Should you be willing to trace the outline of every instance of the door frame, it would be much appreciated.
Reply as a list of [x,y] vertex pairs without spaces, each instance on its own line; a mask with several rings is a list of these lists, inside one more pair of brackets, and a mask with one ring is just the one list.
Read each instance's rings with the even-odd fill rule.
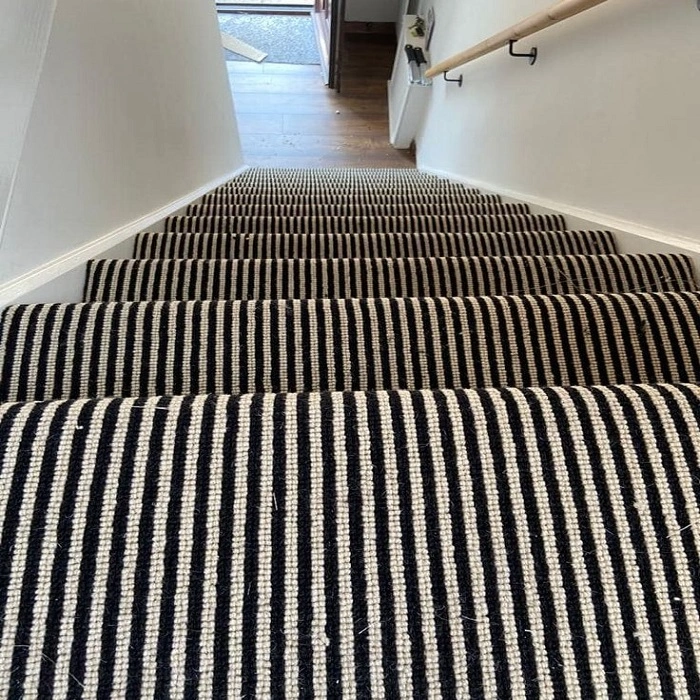
[[332,0],[331,5],[330,18],[327,14],[326,4],[327,0],[316,0],[313,15],[314,22],[321,59],[321,64],[325,82],[329,88],[339,91],[342,71],[343,30],[345,10],[345,0]]

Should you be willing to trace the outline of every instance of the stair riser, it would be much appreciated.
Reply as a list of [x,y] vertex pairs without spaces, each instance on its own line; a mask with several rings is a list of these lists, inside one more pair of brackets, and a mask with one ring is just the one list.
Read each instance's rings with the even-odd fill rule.
[[696,290],[692,260],[684,256],[658,255],[619,256],[499,257],[357,260],[283,260],[279,261],[193,260],[98,260],[89,262],[85,301],[124,301],[234,299],[411,297],[529,294],[608,293]]
[[566,229],[564,217],[553,215],[495,215],[483,216],[337,217],[195,217],[179,216],[166,219],[165,228],[167,232],[229,233],[416,233],[550,231],[562,231]]
[[367,258],[428,257],[519,255],[598,254],[616,253],[613,235],[608,232],[583,232],[560,232],[473,234],[292,234],[220,234],[150,233],[137,235],[134,257],[141,259],[158,258],[240,259]]
[[700,334],[700,293],[684,294],[567,296],[272,302],[231,302],[77,305],[19,307],[5,311],[0,355],[6,359],[0,373],[0,401],[16,401],[87,397],[341,390],[615,384],[639,382],[699,382],[700,360],[695,345]]

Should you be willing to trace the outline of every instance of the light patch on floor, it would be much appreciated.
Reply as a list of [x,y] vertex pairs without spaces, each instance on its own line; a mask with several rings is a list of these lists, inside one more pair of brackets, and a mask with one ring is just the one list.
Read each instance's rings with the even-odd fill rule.
[[266,52],[261,51],[237,38],[223,32],[221,32],[221,36],[222,44],[226,50],[259,63],[263,61],[267,56]]

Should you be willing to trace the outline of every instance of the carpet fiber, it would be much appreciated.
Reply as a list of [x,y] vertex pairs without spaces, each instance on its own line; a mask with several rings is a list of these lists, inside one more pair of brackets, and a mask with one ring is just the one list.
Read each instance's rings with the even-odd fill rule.
[[[265,62],[293,64],[320,64],[320,60],[311,15],[222,13],[218,17],[221,31],[237,38],[268,54]],[[251,60],[226,50],[226,60],[241,61]]]

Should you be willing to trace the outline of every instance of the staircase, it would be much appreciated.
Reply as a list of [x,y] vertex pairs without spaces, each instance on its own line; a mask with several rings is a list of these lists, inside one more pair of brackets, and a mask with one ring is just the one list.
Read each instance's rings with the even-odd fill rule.
[[132,259],[89,262],[83,304],[20,305],[4,310],[0,342],[0,696],[24,698],[517,697],[700,697],[700,299],[690,258],[673,254],[621,254],[610,231],[569,231],[562,216],[544,216],[416,170],[250,170],[166,222],[165,232],[138,235]]

